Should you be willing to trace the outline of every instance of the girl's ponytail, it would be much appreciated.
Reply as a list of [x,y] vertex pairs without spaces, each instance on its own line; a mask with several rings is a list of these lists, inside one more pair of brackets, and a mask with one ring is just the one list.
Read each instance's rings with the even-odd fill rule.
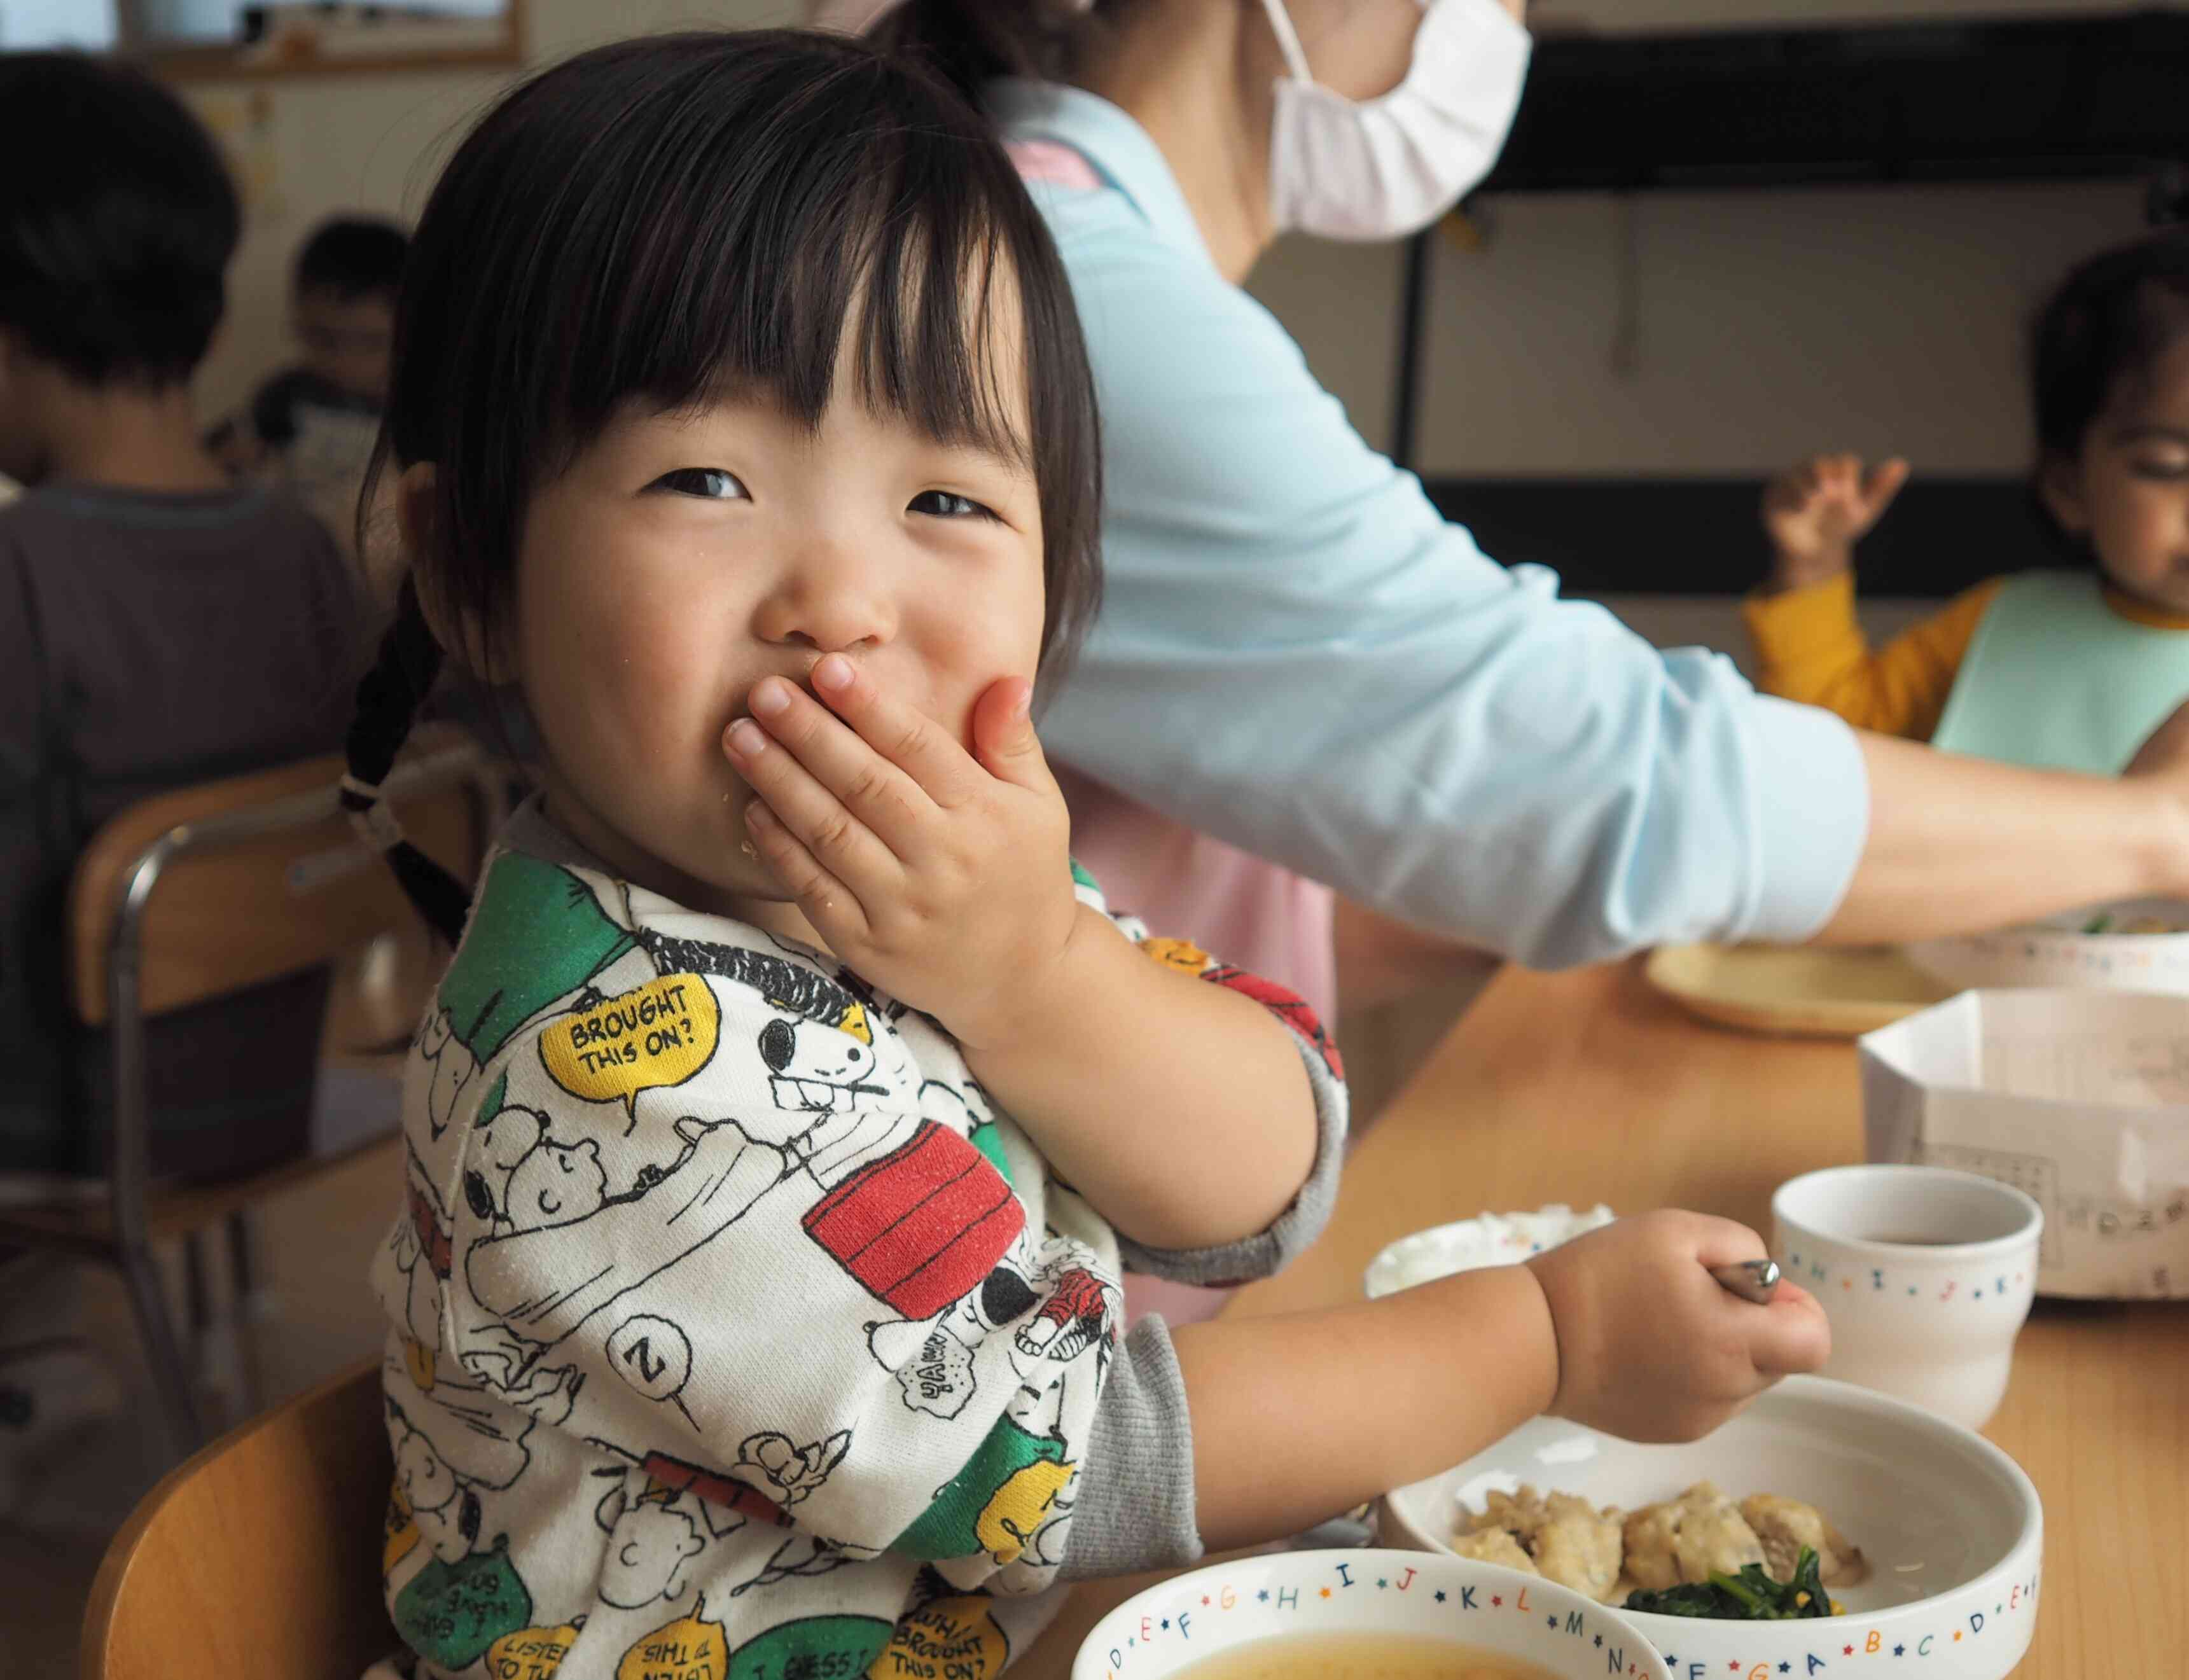
[[[868,33],[885,51],[906,53],[924,60],[978,106],[987,82],[1002,75],[1068,81],[1078,42],[1097,8],[1097,0],[905,0],[884,12]],[[1103,14],[1120,8],[1120,0],[1106,0]]]
[[406,575],[399,594],[396,612],[373,665],[359,682],[355,709],[345,745],[348,771],[341,782],[340,800],[362,837],[382,852],[407,897],[433,928],[452,946],[460,939],[470,905],[470,894],[461,883],[403,836],[381,789],[438,672],[443,656],[419,603],[414,580]]

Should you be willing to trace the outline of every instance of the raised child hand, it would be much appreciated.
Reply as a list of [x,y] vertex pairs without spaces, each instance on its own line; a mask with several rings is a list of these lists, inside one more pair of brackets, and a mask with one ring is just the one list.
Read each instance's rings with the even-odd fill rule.
[[1906,482],[1910,470],[1906,461],[1894,457],[1864,471],[1859,457],[1850,455],[1814,456],[1771,482],[1762,497],[1762,517],[1776,557],[1769,586],[1774,591],[1797,589],[1823,582],[1851,568],[1853,544],[1877,522]]
[[1830,1350],[1828,1325],[1813,1296],[1785,1281],[1769,1306],[1759,1306],[1727,1293],[1706,1269],[1763,1257],[1766,1245],[1751,1231],[1732,1221],[1671,1210],[1627,1218],[1536,1256],[1528,1262],[1550,1304],[1560,1366],[1553,1413],[1633,1440],[1675,1441],[1696,1439],[1710,1432],[1782,1376],[1819,1369]]
[[976,759],[938,723],[880,688],[851,661],[832,653],[814,665],[812,694],[777,676],[756,684],[749,701],[755,726],[732,724],[725,749],[755,795],[746,809],[752,843],[838,958],[901,999],[936,1016],[968,1048],[989,1049],[1024,1032],[1079,922],[1068,857],[1069,817],[1027,712],[1032,685],[1020,678],[998,679],[975,703]]

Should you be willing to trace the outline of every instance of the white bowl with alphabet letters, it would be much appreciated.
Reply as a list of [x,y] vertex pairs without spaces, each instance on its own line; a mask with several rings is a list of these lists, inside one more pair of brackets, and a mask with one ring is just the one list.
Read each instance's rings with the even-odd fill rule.
[[1451,1675],[1472,1672],[1467,1656],[1481,1655],[1486,1670],[1496,1657],[1530,1664],[1558,1680],[1671,1680],[1670,1672],[1630,1618],[1573,1592],[1490,1564],[1416,1552],[1346,1549],[1258,1554],[1181,1574],[1129,1599],[1097,1623],[1077,1653],[1072,1680],[1184,1680],[1192,1668],[1243,1645],[1266,1645],[1270,1671],[1303,1680],[1311,1674],[1358,1677],[1379,1672],[1378,1653],[1326,1643],[1332,1638],[1427,1639],[1451,1644]]
[[2031,1639],[2040,1596],[2042,1513],[2035,1487],[2009,1457],[1971,1431],[1905,1401],[1826,1378],[1785,1380],[1701,1442],[1638,1445],[1553,1418],[1538,1418],[1451,1471],[1388,1495],[1381,1519],[1383,1541],[1445,1553],[1466,1511],[1481,1511],[1490,1491],[1513,1491],[1524,1483],[1632,1511],[1708,1479],[1734,1498],[1770,1492],[1813,1503],[1863,1552],[1870,1570],[1861,1585],[1831,1587],[1843,1615],[1793,1621],[1715,1621],[1622,1611],[1662,1653],[1675,1680],[1841,1680],[1846,1673],[1938,1680],[2003,1680],[2023,1658]]

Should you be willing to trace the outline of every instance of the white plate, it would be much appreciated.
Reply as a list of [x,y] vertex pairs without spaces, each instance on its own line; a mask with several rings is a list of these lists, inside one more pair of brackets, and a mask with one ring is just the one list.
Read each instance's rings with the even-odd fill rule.
[[1497,1566],[1419,1552],[1345,1549],[1249,1556],[1172,1578],[1130,1598],[1094,1625],[1075,1658],[1071,1680],[1165,1680],[1234,1646],[1284,1635],[1360,1632],[1437,1637],[1527,1660],[1563,1680],[1671,1680],[1668,1671],[1630,1618],[1547,1581],[1524,1579]]
[[1980,935],[1916,942],[1905,947],[1907,957],[1920,968],[1956,990],[2037,987],[2189,993],[2189,932],[2155,934],[2084,933],[2083,930],[2101,913],[2125,923],[2148,914],[2189,925],[2189,906],[2176,901],[2149,899],[2066,914],[2039,923]]
[[1551,1418],[1538,1418],[1454,1470],[1388,1495],[1381,1518],[1385,1541],[1445,1554],[1462,1505],[1479,1511],[1490,1490],[1512,1491],[1524,1482],[1628,1509],[1675,1496],[1694,1482],[1709,1479],[1736,1500],[1760,1491],[1782,1494],[1816,1504],[1864,1553],[1872,1570],[1863,1586],[1832,1589],[1848,1610],[1843,1616],[1796,1622],[1712,1621],[1627,1613],[1662,1653],[1676,1680],[1773,1680],[1776,1676],[1837,1676],[1858,1656],[1863,1675],[1922,1675],[1929,1680],[2002,1680],[2029,1646],[2039,1599],[2043,1516],[2034,1486],[2007,1456],[1975,1434],[1892,1398],[1817,1377],[1790,1377],[1703,1442],[1676,1445],[1638,1445]]
[[1532,1213],[1485,1214],[1416,1232],[1388,1246],[1372,1262],[1365,1276],[1366,1293],[1372,1298],[1462,1270],[1518,1263],[1536,1253],[1613,1221],[1613,1212],[1604,1204],[1578,1213],[1564,1204],[1553,1204]]

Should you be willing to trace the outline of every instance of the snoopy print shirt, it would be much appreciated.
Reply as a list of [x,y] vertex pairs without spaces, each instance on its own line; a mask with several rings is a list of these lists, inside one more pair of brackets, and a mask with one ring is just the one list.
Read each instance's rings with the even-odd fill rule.
[[[941,1027],[817,952],[619,881],[531,806],[501,835],[460,947],[422,1025],[406,1070],[403,1202],[372,1276],[392,1326],[382,1377],[395,1470],[381,1565],[405,1672],[530,1680],[989,1680],[1046,1622],[1059,1580],[1186,1562],[1197,1553],[1184,1389],[1160,1320],[1119,1337],[1120,1264],[1204,1283],[1267,1273],[1315,1236],[1332,1196],[1345,1122],[1340,1062],[1310,1013],[1282,990],[1117,918],[1149,956],[1257,998],[1292,1027],[1315,1089],[1321,1134],[1315,1170],[1291,1208],[1265,1233],[1221,1250],[1153,1254],[1121,1241],[986,1096]],[[1074,870],[1081,899],[1102,908],[1095,885]]]

